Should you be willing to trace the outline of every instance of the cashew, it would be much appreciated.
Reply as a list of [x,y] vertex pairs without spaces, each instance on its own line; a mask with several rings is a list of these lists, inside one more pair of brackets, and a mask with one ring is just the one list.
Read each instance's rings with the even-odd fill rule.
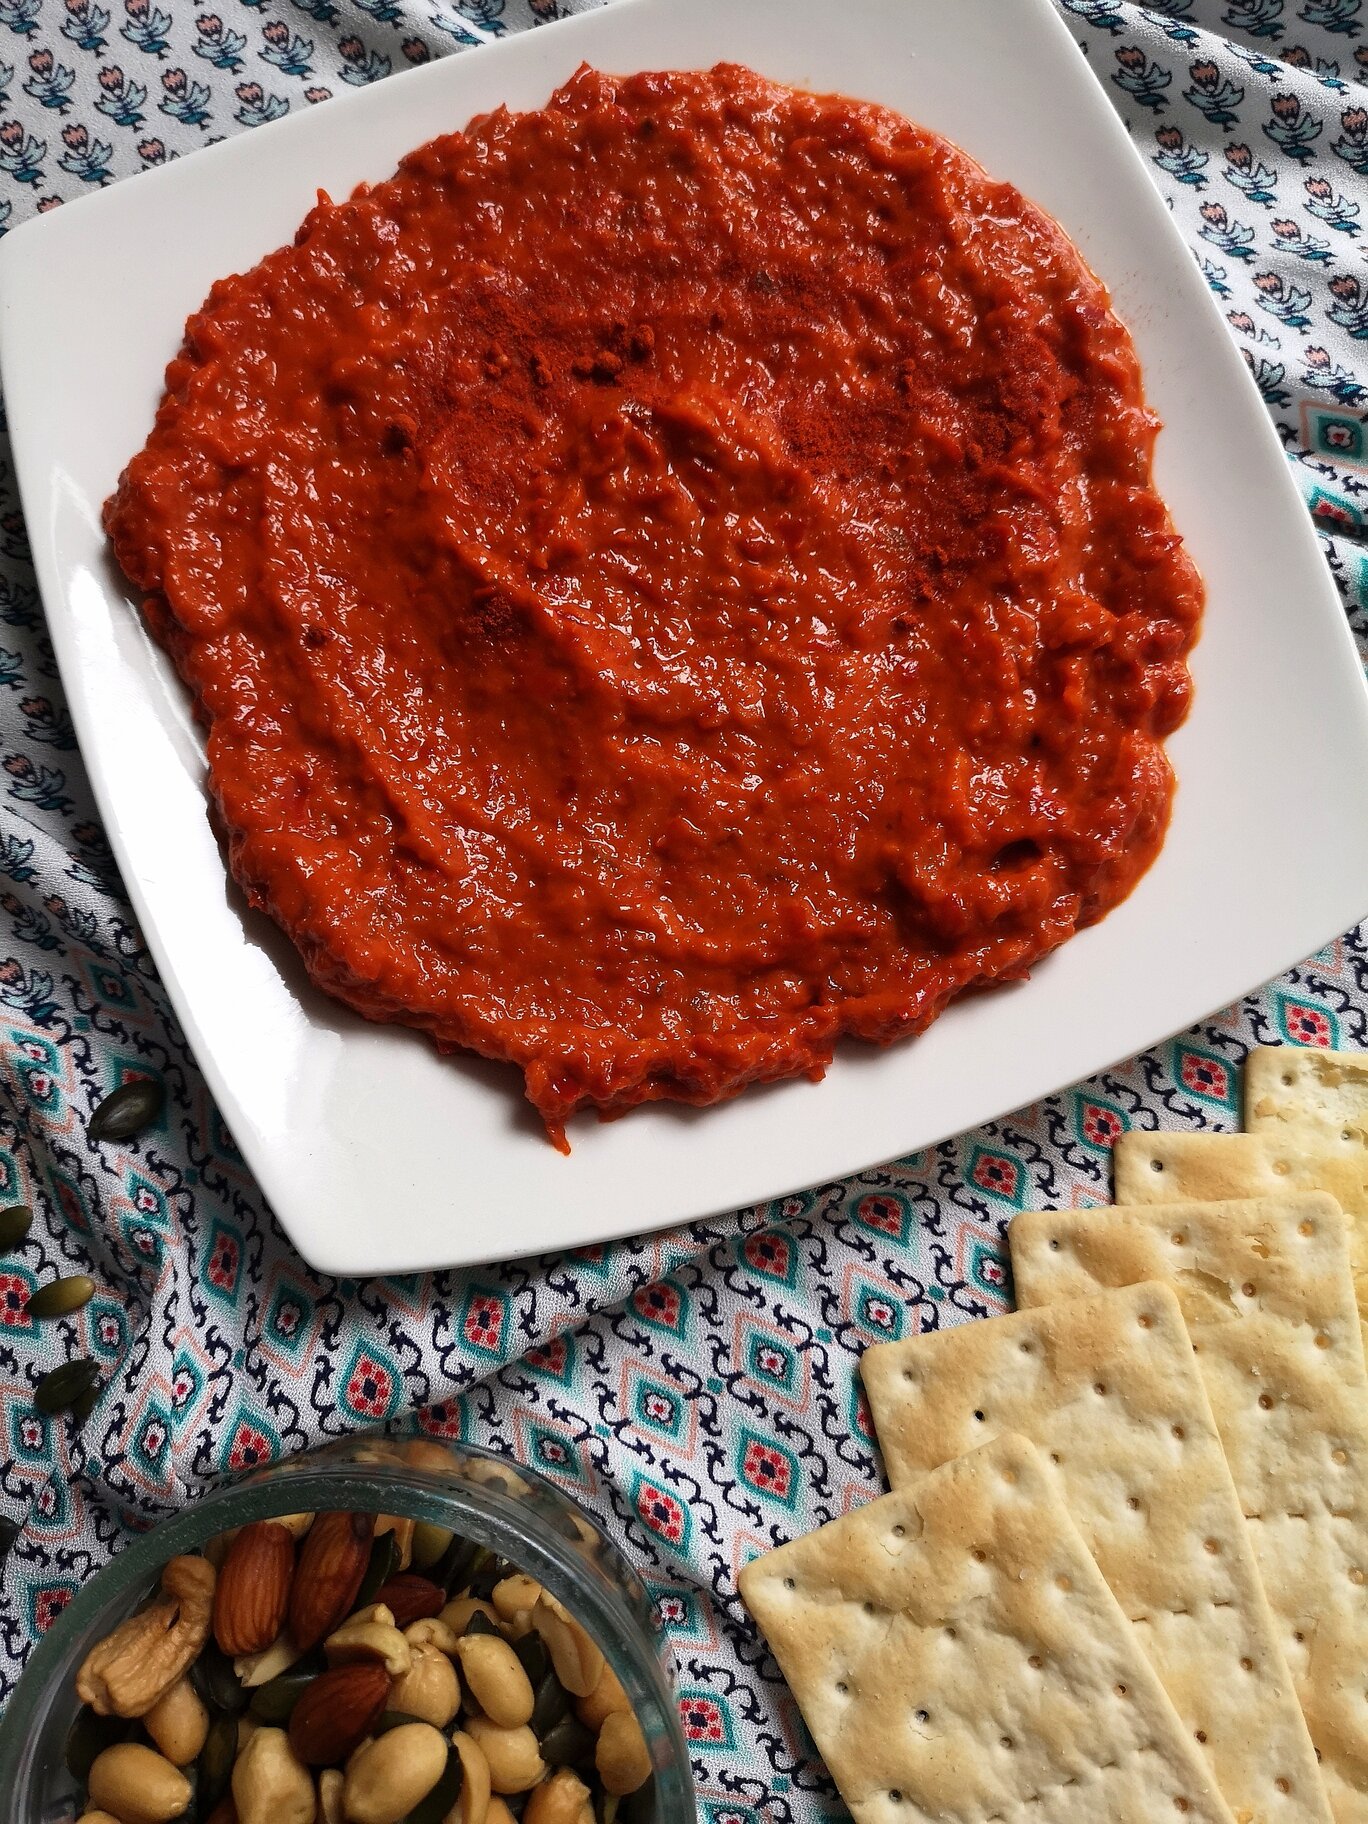
[[319,1824],[346,1824],[343,1806],[344,1776],[338,1768],[329,1768],[321,1772],[318,1779],[318,1806]]
[[470,1634],[458,1640],[457,1650],[466,1684],[478,1703],[491,1721],[502,1728],[516,1728],[530,1722],[535,1702],[533,1690],[525,1670],[508,1642],[494,1635]]
[[375,1538],[387,1533],[393,1533],[399,1553],[398,1570],[403,1571],[408,1569],[412,1560],[412,1542],[416,1522],[410,1516],[378,1515],[375,1524]]
[[254,1689],[271,1681],[296,1663],[303,1656],[289,1632],[285,1629],[270,1646],[258,1653],[240,1656],[233,1661],[235,1675],[245,1688]]
[[421,1647],[433,1647],[451,1658],[455,1657],[458,1640],[456,1632],[441,1617],[423,1619],[412,1624],[402,1632],[415,1651]]
[[192,1790],[189,1780],[163,1756],[140,1744],[123,1742],[105,1749],[92,1763],[86,1783],[90,1803],[98,1810],[110,1811],[124,1824],[164,1824],[179,1817],[190,1801]]
[[361,1747],[349,1762],[345,1777],[344,1812],[351,1824],[396,1824],[431,1791],[446,1770],[448,1747],[445,1738],[430,1724],[422,1722],[398,1726]]
[[471,1716],[467,1722],[467,1731],[482,1752],[489,1766],[492,1791],[501,1794],[514,1794],[528,1790],[537,1784],[546,1771],[537,1739],[530,1727],[502,1728],[484,1716]]
[[365,1659],[378,1659],[393,1678],[402,1677],[410,1668],[412,1655],[409,1643],[395,1626],[393,1613],[382,1604],[375,1604],[356,1613],[324,1642],[324,1652],[330,1667]]
[[556,1599],[542,1592],[532,1612],[533,1625],[549,1652],[556,1675],[562,1685],[574,1696],[585,1696],[594,1689],[602,1672],[604,1656],[582,1627]]
[[585,1726],[596,1732],[600,1730],[608,1715],[631,1709],[630,1701],[612,1668],[605,1662],[600,1676],[590,1693],[576,1700],[575,1709],[576,1715]]
[[231,1781],[232,1796],[240,1824],[313,1824],[318,1810],[312,1774],[291,1748],[287,1733],[280,1728],[257,1728],[233,1766]]
[[144,1717],[144,1725],[163,1755],[176,1766],[183,1767],[195,1760],[203,1747],[208,1734],[210,1720],[208,1711],[188,1678],[183,1677],[170,1687]]
[[425,1645],[413,1648],[409,1670],[396,1679],[391,1689],[387,1707],[407,1714],[443,1729],[456,1714],[461,1702],[461,1687],[451,1659],[435,1647]]
[[179,1556],[169,1560],[162,1570],[160,1596],[146,1609],[124,1621],[88,1653],[75,1679],[79,1695],[98,1715],[143,1716],[185,1672],[204,1646],[209,1632],[216,1575],[213,1566],[203,1557]]
[[532,1792],[523,1815],[523,1824],[594,1824],[594,1814],[590,1790],[570,1768],[561,1768]]
[[623,1796],[637,1790],[652,1774],[652,1759],[635,1714],[628,1712],[614,1712],[605,1721],[599,1735],[595,1752],[595,1765],[605,1789],[609,1795]]
[[500,1626],[500,1617],[488,1602],[470,1597],[460,1597],[448,1603],[441,1612],[439,1619],[449,1627],[455,1635],[460,1636],[468,1625],[473,1614],[481,1613],[496,1627]]
[[467,1732],[459,1731],[452,1737],[452,1746],[459,1759],[462,1771],[462,1784],[458,1802],[447,1815],[444,1824],[486,1824],[490,1803],[491,1789],[490,1768],[483,1752]]
[[532,1611],[543,1593],[542,1586],[525,1573],[517,1573],[497,1583],[492,1592],[491,1601],[499,1617],[505,1621],[513,1621],[520,1611]]

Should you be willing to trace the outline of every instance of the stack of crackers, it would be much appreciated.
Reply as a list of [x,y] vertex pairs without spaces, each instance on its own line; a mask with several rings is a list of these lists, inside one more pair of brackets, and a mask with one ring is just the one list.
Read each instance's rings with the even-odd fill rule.
[[1368,1373],[1368,1056],[1269,1047],[1252,1053],[1245,1069],[1247,1132],[1235,1135],[1127,1133],[1115,1146],[1115,1207],[1018,1215],[1010,1235],[1017,1313],[868,1350],[861,1366],[893,1493],[749,1564],[739,1582],[858,1824],[1093,1824],[1181,1819],[1188,1824],[1368,1824]]

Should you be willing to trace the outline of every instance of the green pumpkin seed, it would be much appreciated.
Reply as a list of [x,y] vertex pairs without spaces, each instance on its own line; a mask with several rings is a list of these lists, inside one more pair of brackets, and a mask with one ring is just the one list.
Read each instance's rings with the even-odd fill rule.
[[84,1425],[104,1392],[103,1383],[95,1383],[84,1393],[71,1402],[69,1409],[69,1417],[72,1423],[79,1428]]
[[550,1669],[550,1658],[545,1644],[535,1632],[530,1632],[513,1644],[515,1653],[535,1692]]
[[165,1092],[161,1083],[138,1077],[126,1082],[100,1102],[92,1114],[87,1129],[88,1137],[95,1141],[128,1139],[157,1120],[164,1106]]
[[69,1315],[84,1307],[94,1295],[96,1288],[94,1280],[84,1275],[73,1275],[51,1281],[33,1293],[24,1308],[29,1316],[42,1319]]
[[130,1739],[137,1727],[137,1723],[117,1716],[100,1716],[88,1706],[83,1706],[77,1713],[67,1736],[64,1758],[67,1769],[75,1781],[84,1786],[95,1758],[107,1748]]
[[33,1220],[31,1208],[24,1205],[13,1205],[0,1211],[0,1255],[19,1249],[29,1231]]
[[432,1569],[430,1573],[434,1581],[442,1585],[449,1596],[464,1588],[469,1579],[479,1548],[476,1543],[457,1534],[453,1536],[451,1543],[442,1557]]
[[264,1724],[281,1727],[287,1723],[300,1696],[317,1675],[313,1670],[301,1671],[293,1668],[253,1690],[250,1695],[249,1714]]
[[585,1764],[593,1765],[595,1749],[595,1735],[576,1717],[566,1713],[539,1742],[542,1759],[550,1766],[569,1766],[580,1770]]
[[33,1403],[40,1412],[51,1415],[61,1412],[87,1393],[99,1380],[99,1370],[96,1364],[88,1358],[77,1358],[65,1363],[42,1378],[34,1390]]
[[464,1778],[464,1771],[458,1755],[453,1751],[448,1754],[447,1764],[440,1778],[419,1803],[410,1810],[401,1824],[442,1824],[460,1796]]
[[479,1547],[470,1574],[468,1589],[470,1595],[478,1599],[488,1601],[496,1584],[509,1574],[504,1562],[489,1547]]
[[368,1733],[377,1737],[399,1727],[415,1723],[423,1720],[411,1714],[396,1710],[385,1710]]
[[236,1718],[226,1713],[215,1717],[196,1763],[196,1784],[195,1817],[198,1824],[204,1824],[228,1791],[237,1748],[238,1727]]
[[425,1521],[418,1521],[415,1526],[411,1544],[412,1567],[420,1572],[431,1573],[441,1562],[457,1538],[453,1531]]
[[376,1536],[373,1540],[367,1567],[352,1606],[352,1612],[370,1606],[378,1590],[397,1572],[401,1554],[396,1535],[392,1531]]
[[569,1712],[572,1701],[570,1693],[561,1685],[554,1672],[548,1669],[534,1688],[535,1692],[534,1709],[530,1721],[533,1731],[539,1738],[551,1731]]
[[201,1697],[211,1709],[235,1717],[246,1708],[250,1695],[237,1678],[231,1661],[210,1641],[190,1669],[191,1680]]

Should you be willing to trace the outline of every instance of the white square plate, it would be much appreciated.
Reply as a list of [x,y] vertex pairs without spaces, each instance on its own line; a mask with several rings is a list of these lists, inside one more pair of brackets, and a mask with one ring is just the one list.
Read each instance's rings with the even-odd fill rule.
[[[147,938],[219,1105],[292,1241],[316,1266],[350,1274],[403,1271],[586,1244],[738,1206],[908,1152],[1047,1094],[1192,1023],[1319,948],[1368,910],[1368,694],[1343,613],[1269,420],[1215,306],[1127,134],[1046,0],[648,0],[624,3],[437,63],[213,148],[38,219],[0,243],[0,351],[22,493],[55,645],[94,789]],[[1158,479],[1210,589],[1191,717],[1170,745],[1181,788],[1161,858],[1125,905],[1049,959],[1027,984],[958,1004],[919,1041],[842,1053],[821,1085],[790,1081],[708,1111],[652,1106],[611,1124],[575,1120],[569,1159],[548,1145],[511,1069],[439,1056],[413,1031],[368,1025],[312,990],[289,944],[233,888],[207,818],[201,741],[172,668],[147,637],[101,537],[99,506],[149,429],[166,362],[212,281],[289,240],[321,185],[334,195],[389,174],[403,152],[497,104],[536,107],[583,59],[612,71],[705,66],[727,57],[776,79],[883,102],[946,135],[1057,216],[1108,286],[1141,351],[1150,398],[1164,420]]]

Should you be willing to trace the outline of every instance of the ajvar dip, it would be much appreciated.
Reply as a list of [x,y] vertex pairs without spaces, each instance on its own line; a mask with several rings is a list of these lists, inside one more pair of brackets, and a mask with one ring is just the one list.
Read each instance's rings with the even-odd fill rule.
[[154,430],[104,511],[114,549],[207,723],[210,782],[237,881],[292,936],[316,984],[362,1013],[519,1066],[552,1138],[583,1105],[614,1112],[657,1097],[709,1104],[757,1081],[822,1072],[843,1034],[880,1043],[923,1030],[959,991],[1013,978],[1126,896],[1161,846],[1174,784],[1160,741],[1184,718],[1202,589],[1150,479],[1154,430],[1130,339],[1076,250],[1052,220],[944,140],[874,105],[787,90],[739,67],[616,78],[584,68],[536,113],[495,112],[412,153],[391,180],[313,209],[291,246],[215,286],[170,367]]

